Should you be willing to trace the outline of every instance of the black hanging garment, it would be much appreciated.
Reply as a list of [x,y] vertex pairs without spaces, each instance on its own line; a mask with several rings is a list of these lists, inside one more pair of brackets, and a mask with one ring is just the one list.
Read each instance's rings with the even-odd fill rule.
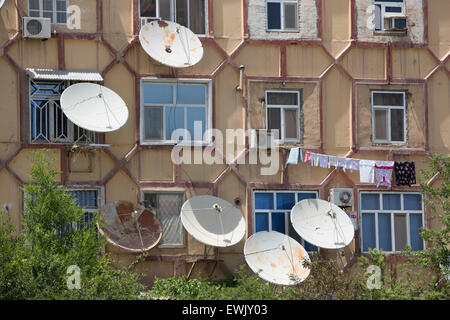
[[414,184],[416,184],[415,167],[415,166],[414,162],[395,162],[394,169],[395,178],[397,187],[398,186],[404,186],[408,185],[409,187]]

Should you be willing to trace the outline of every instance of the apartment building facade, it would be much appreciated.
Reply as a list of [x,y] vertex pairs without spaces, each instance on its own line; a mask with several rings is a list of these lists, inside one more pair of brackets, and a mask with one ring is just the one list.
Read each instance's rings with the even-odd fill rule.
[[[361,182],[359,172],[339,167],[319,167],[307,162],[285,165],[292,147],[300,147],[302,151],[345,158],[414,162],[417,178],[435,153],[449,156],[450,126],[450,1],[443,0],[6,0],[0,10],[0,90],[2,98],[0,124],[0,205],[9,212],[20,233],[23,198],[21,187],[29,181],[28,173],[34,150],[41,150],[55,159],[54,167],[60,171],[59,182],[70,189],[88,212],[94,212],[107,202],[123,199],[137,204],[146,201],[157,208],[163,232],[162,240],[136,268],[146,274],[145,280],[191,273],[195,262],[195,271],[212,272],[218,257],[224,269],[232,270],[245,262],[243,251],[246,238],[261,230],[274,230],[296,237],[310,252],[318,249],[299,238],[289,223],[289,211],[296,202],[310,198],[329,200],[329,194],[343,188],[351,192],[352,200],[345,208],[355,216],[355,239],[345,250],[321,250],[321,254],[334,257],[341,266],[352,266],[357,256],[371,248],[381,248],[390,254],[390,261],[395,262],[396,253],[408,244],[418,251],[427,245],[418,234],[419,226],[435,227],[431,210],[425,206],[417,183],[407,186],[381,186]],[[246,235],[240,243],[229,248],[207,249],[183,229],[179,211],[184,201],[196,195],[213,195],[227,200],[239,209],[246,221]],[[126,103],[129,113],[128,121],[119,131],[101,134],[87,131],[70,122],[60,110],[60,95],[72,83],[88,81],[114,89]],[[175,69],[165,66],[149,57],[139,43],[140,25],[153,18],[175,21],[191,29],[201,40],[204,50],[202,61],[191,67]],[[192,132],[195,120],[202,123],[202,133],[210,129],[233,132],[237,148],[225,152],[231,161],[211,163],[174,163],[171,156],[177,142],[171,139],[171,132],[180,127]],[[251,163],[251,151],[256,141],[249,132],[279,129],[281,142],[276,162],[280,165],[270,174],[260,174],[267,163]],[[29,33],[26,17],[49,18],[50,37],[34,38]],[[134,261],[137,255],[108,244],[105,248],[119,265]],[[206,149],[190,147],[182,152],[200,154]],[[428,183],[440,183],[438,175]],[[221,268],[213,270],[219,277]]]

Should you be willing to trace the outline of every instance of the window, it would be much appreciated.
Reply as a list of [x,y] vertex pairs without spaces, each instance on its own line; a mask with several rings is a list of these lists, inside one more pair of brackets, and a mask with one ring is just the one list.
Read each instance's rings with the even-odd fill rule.
[[317,192],[306,192],[284,191],[254,191],[254,232],[265,231],[276,231],[288,235],[303,245],[307,251],[315,251],[318,249],[311,244],[303,240],[294,229],[290,221],[290,212],[294,205],[298,202],[305,199],[313,199],[317,198]]
[[405,105],[406,107],[405,98],[405,92],[394,92],[372,91],[372,115],[373,141],[377,143],[406,143],[406,128]]
[[386,252],[397,252],[403,250],[408,244],[415,251],[424,249],[424,241],[419,235],[420,229],[423,225],[423,211],[422,195],[419,193],[389,193],[361,192],[361,207],[362,251],[367,252],[369,248],[381,249]]
[[80,223],[77,224],[77,229],[85,227],[92,228],[92,220],[95,212],[97,212],[100,206],[99,195],[99,189],[93,189],[91,190],[68,190],[76,200],[77,205],[83,207],[85,212],[84,215],[84,220]]
[[396,27],[399,29],[406,29],[406,20],[401,20],[404,25],[392,26],[391,17],[405,17],[405,7],[404,0],[374,0],[375,10],[375,17],[374,19],[375,31],[382,31],[392,29],[392,27]]
[[267,0],[267,30],[272,31],[298,31],[298,19],[297,0]]
[[196,34],[205,34],[206,22],[206,6],[205,4],[206,0],[140,0],[140,18],[160,18],[163,20],[174,21],[188,28]]
[[190,135],[177,138],[184,141],[206,142],[204,135],[206,130],[211,122],[209,119],[211,104],[211,96],[209,83],[195,82],[155,82],[143,81],[142,86],[141,133],[141,139],[143,144],[160,143],[177,143],[178,141],[172,139],[172,135],[176,129],[185,129]]
[[160,247],[182,247],[185,245],[184,234],[180,215],[183,197],[183,192],[150,192],[144,191],[144,199],[147,203],[149,205],[157,209],[159,220],[163,231],[161,240],[159,244]]
[[278,130],[279,134],[279,139],[284,142],[300,142],[300,95],[299,91],[284,91],[266,90],[266,129],[271,132]]
[[28,4],[29,12],[29,17],[39,17],[50,18],[53,24],[66,24],[67,20],[67,9],[68,5],[67,0],[29,0]]
[[69,81],[52,81],[30,80],[29,87],[30,115],[30,138],[32,143],[98,143],[99,138],[96,133],[83,129],[73,124],[64,114],[60,106],[60,97],[65,88],[73,83]]

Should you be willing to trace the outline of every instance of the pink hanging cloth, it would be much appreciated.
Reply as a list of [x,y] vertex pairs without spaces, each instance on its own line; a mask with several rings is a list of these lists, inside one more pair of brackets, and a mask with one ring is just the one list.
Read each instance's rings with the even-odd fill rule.
[[393,168],[394,170],[394,161],[376,161],[375,164],[375,174],[377,182],[377,187],[384,186],[391,187]]

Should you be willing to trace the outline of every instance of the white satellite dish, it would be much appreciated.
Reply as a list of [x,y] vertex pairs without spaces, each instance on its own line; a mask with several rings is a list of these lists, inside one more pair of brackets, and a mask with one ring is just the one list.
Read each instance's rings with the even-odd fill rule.
[[334,204],[320,199],[305,199],[296,204],[292,209],[290,217],[292,225],[298,234],[305,240],[318,247],[329,249],[338,249],[348,246],[354,237],[354,228],[351,220],[343,210]]
[[78,83],[68,87],[62,93],[60,101],[62,110],[68,119],[80,127],[91,131],[100,132],[111,132],[119,129],[125,124],[128,118],[128,109],[125,103],[119,95],[109,88],[93,83]]
[[228,247],[236,244],[244,237],[246,229],[244,220],[240,211],[228,202],[222,199],[212,196],[204,195],[202,196],[196,196],[191,198],[184,203],[181,209],[181,220],[184,227],[194,238],[204,244],[216,247]]
[[0,9],[2,7],[5,1],[6,0],[0,0]]
[[284,234],[274,231],[262,231],[254,234],[246,241],[244,248],[244,253],[246,261],[250,268],[262,279],[280,285],[295,285],[305,280],[310,275],[310,269],[303,262],[310,262],[309,256],[305,249],[294,239]]
[[203,48],[200,40],[191,30],[177,23],[163,20],[156,20],[146,24],[141,28],[139,36],[140,42],[143,48],[148,55],[157,61],[165,65],[176,68],[183,68],[192,66],[199,62],[203,56]]

